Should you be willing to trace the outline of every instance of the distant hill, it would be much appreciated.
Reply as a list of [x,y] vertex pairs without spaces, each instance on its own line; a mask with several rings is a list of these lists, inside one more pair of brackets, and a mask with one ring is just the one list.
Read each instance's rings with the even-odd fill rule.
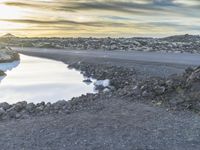
[[4,35],[3,34],[2,38],[17,38],[15,35],[8,33]]
[[162,38],[160,39],[163,40],[171,42],[191,42],[200,41],[200,36],[198,35],[192,35],[187,34],[183,35],[178,35]]

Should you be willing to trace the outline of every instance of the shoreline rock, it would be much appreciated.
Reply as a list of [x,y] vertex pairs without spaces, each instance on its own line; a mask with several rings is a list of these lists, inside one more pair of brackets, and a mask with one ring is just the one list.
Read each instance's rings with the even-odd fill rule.
[[[12,62],[20,59],[20,57],[18,53],[7,47],[0,47],[0,63],[3,63]],[[0,70],[0,76],[6,76],[6,73],[4,71]]]
[[0,78],[2,76],[6,76],[6,73],[4,71],[0,70]]
[[20,57],[18,53],[7,47],[0,47],[0,63],[10,62],[15,61],[20,59]]

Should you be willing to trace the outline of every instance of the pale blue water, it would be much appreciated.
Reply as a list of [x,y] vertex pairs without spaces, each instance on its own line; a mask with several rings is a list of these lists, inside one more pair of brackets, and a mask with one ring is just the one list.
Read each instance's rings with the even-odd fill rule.
[[37,103],[42,101],[49,102],[55,102],[58,100],[68,100],[74,97],[77,97],[87,93],[95,93],[94,86],[94,82],[88,85],[83,82],[84,78],[82,74],[81,75],[79,71],[68,69],[66,64],[62,63],[62,62],[46,59],[35,57],[28,56],[24,55],[20,55],[20,63],[18,62],[0,64],[0,69],[6,71],[7,77],[1,78],[0,87],[0,102],[4,102],[13,103],[20,101],[25,101]]

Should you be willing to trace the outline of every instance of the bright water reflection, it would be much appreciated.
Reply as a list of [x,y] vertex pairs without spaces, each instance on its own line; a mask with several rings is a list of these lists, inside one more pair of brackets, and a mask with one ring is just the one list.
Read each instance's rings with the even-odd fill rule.
[[[0,102],[5,102],[13,103],[26,100],[26,101],[31,102],[37,103],[42,101],[49,102],[53,102],[64,99],[67,100],[71,99],[72,97],[76,97],[88,93],[94,93],[94,84],[87,85],[83,82],[84,78],[78,71],[74,70],[68,69],[66,64],[57,61],[46,59],[21,55],[20,56],[21,60],[19,65],[19,62],[0,64],[0,69],[7,70],[6,72],[7,76],[1,81],[0,86]],[[18,66],[16,68],[12,69],[14,66]]]

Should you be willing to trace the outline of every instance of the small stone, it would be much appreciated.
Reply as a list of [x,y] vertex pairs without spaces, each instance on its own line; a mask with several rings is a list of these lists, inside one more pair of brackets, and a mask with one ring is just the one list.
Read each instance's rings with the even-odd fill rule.
[[44,107],[44,112],[48,114],[51,110],[51,105],[52,107],[51,103],[47,103],[45,109]]
[[157,101],[156,106],[160,106],[162,104],[161,100],[160,102],[158,102]]
[[0,117],[4,115],[5,113],[6,115],[6,111],[2,108],[0,108]]
[[171,88],[173,85],[173,80],[170,79],[165,82],[165,84],[169,87],[167,88]]
[[13,105],[13,109],[14,109],[18,112],[19,112],[26,108],[27,102],[25,101],[21,102],[19,102]]
[[6,110],[10,108],[12,106],[5,102],[2,103],[0,103],[0,108],[4,108],[2,109]]
[[197,69],[191,73],[192,74],[188,77],[187,82],[198,81],[200,80],[200,68]]
[[15,116],[16,119],[19,119],[22,115],[18,113],[16,113]]
[[43,111],[45,107],[46,106],[42,105],[38,107],[36,107],[36,111]]
[[62,100],[60,101],[59,101],[53,104],[54,109],[57,110],[61,109],[68,104],[67,101],[63,100]]
[[45,106],[45,102],[42,102],[35,105],[38,107],[43,106]]
[[17,113],[17,112],[14,107],[11,107],[8,111],[7,109],[8,116],[11,118],[15,118]]
[[157,95],[160,95],[164,93],[166,89],[164,86],[160,86],[158,85],[154,87],[154,90]]
[[146,91],[143,91],[142,94],[143,97],[149,97],[150,93]]
[[176,105],[180,104],[184,102],[184,99],[182,98],[177,98],[179,97],[175,98],[174,98],[169,101],[169,103],[173,106],[178,106]]
[[28,105],[27,103],[26,110],[30,113],[31,113],[35,111],[35,106],[36,108],[35,104],[31,103],[29,103]]
[[87,84],[88,85],[92,83],[91,79],[88,78],[88,79],[83,80],[83,82]]

